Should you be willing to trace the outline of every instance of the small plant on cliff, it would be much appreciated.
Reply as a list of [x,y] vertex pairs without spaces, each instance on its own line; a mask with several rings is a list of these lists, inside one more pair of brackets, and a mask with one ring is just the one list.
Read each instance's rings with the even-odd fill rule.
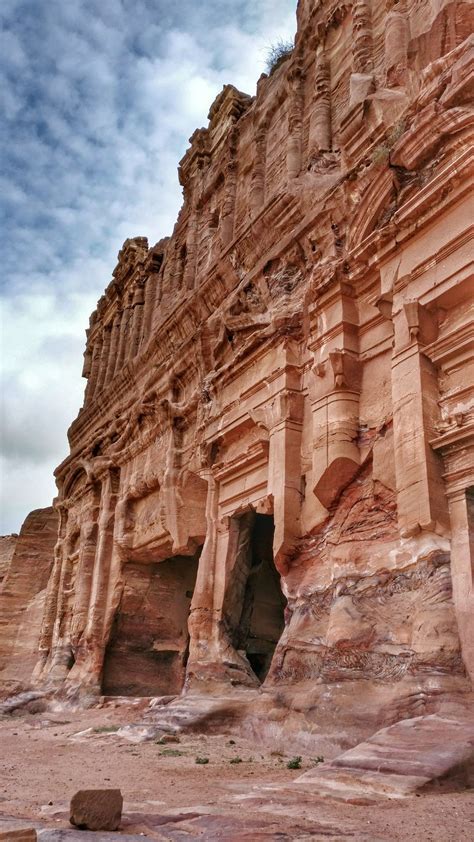
[[406,128],[406,124],[404,120],[398,120],[392,127],[388,134],[385,142],[380,144],[373,149],[372,158],[373,162],[378,165],[386,162],[389,158],[391,149],[405,132]]
[[289,58],[293,50],[293,42],[281,39],[270,45],[267,49],[265,64],[265,69],[268,75],[271,75],[283,62]]
[[165,749],[159,753],[162,756],[176,757],[183,756],[184,753],[182,751],[175,749]]
[[302,764],[302,757],[300,756],[295,756],[290,760],[288,761],[287,766],[288,769],[300,769]]
[[311,762],[315,765],[319,764],[324,762],[324,757],[320,755],[319,755],[315,758],[311,758]]
[[243,762],[242,758],[240,756],[236,756],[232,758],[229,760],[230,764],[239,764]]
[[197,756],[195,759],[195,763],[199,765],[206,765],[209,763],[209,759],[210,758]]

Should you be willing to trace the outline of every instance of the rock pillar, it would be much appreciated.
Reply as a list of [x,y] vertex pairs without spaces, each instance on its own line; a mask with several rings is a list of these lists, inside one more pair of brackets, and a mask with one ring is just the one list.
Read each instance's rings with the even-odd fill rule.
[[356,0],[353,7],[352,17],[353,29],[353,71],[350,81],[350,106],[363,101],[373,89],[374,84],[373,67],[373,56],[372,25],[370,4],[365,0]]
[[120,328],[120,335],[114,375],[120,373],[128,357],[129,328],[131,304],[127,303],[122,312]]
[[265,195],[265,178],[267,127],[263,123],[256,127],[255,136],[255,153],[254,168],[252,176],[250,199],[250,206],[253,215],[257,214],[264,203]]
[[420,340],[420,320],[419,306],[410,302],[403,305],[394,319],[395,331],[395,347],[392,362],[392,387],[394,434],[396,462],[397,503],[399,524],[402,535],[408,536],[417,532],[420,528],[433,531],[442,531],[447,525],[448,519],[441,458],[434,452],[429,443],[434,436],[439,416],[439,393],[437,372],[433,364],[423,352]]
[[200,559],[189,619],[190,647],[188,672],[194,673],[194,665],[211,660],[213,655],[210,645],[214,636],[215,618],[214,602],[215,590],[214,586],[216,571],[216,561],[219,541],[218,518],[218,507],[219,485],[213,475],[212,470],[208,470],[201,476],[208,482],[208,493],[206,507],[206,516],[207,526],[206,537]]
[[451,570],[453,595],[463,658],[467,671],[474,686],[474,533],[474,488],[466,490],[462,489],[448,495],[451,530]]
[[274,421],[270,430],[269,445],[269,469],[268,492],[273,496],[275,529],[274,538],[274,556],[275,564],[281,573],[286,573],[286,559],[294,548],[296,540],[300,535],[300,519],[302,494],[301,481],[301,442],[303,419],[304,399],[301,391],[294,389],[287,389],[277,396],[273,411]]
[[237,189],[237,151],[239,135],[238,129],[234,127],[229,133],[227,148],[227,162],[225,170],[224,199],[222,208],[220,237],[222,246],[225,249],[232,240],[234,235],[235,209]]
[[154,273],[149,275],[145,282],[144,291],[143,325],[142,336],[142,343],[145,344],[148,340],[150,336],[154,305],[155,294],[156,294],[153,281],[158,276]]
[[98,524],[98,536],[91,587],[90,605],[85,633],[85,646],[87,654],[87,661],[82,672],[82,683],[86,684],[95,689],[99,689],[106,641],[104,635],[108,610],[109,579],[114,550],[114,536],[115,516],[119,479],[116,472],[112,467],[103,478],[99,519]]
[[[71,626],[71,640],[76,659],[78,661],[78,651],[82,637],[86,627],[89,608],[91,589],[98,535],[98,526],[97,522],[99,498],[83,516],[81,527],[80,553],[78,561],[78,571],[76,579],[75,596],[73,615]],[[100,494],[94,491],[94,496]]]
[[303,106],[304,100],[304,76],[301,68],[297,64],[291,74],[288,81],[289,87],[289,116],[288,127],[289,131],[287,149],[287,171],[289,180],[295,178],[301,173],[302,159]]
[[136,288],[133,296],[132,313],[132,320],[130,344],[130,356],[133,358],[138,352],[141,342],[143,315],[144,294],[143,287],[140,283]]
[[190,214],[187,231],[186,248],[187,246],[186,261],[183,270],[183,284],[185,289],[190,291],[194,289],[195,284],[196,264],[197,238],[197,228],[198,224],[196,207],[193,205]]
[[86,394],[87,399],[92,399],[96,393],[98,380],[100,363],[102,352],[102,335],[98,334],[94,341],[92,353],[92,358]]
[[317,154],[324,151],[328,151],[332,149],[331,128],[331,105],[330,82],[330,66],[324,49],[319,49],[316,59],[316,63],[314,97],[314,105],[311,116],[310,123],[310,150],[312,154]]
[[111,341],[111,333],[112,329],[110,325],[107,325],[103,330],[102,349],[99,366],[96,390],[96,393],[100,393],[106,384],[106,376],[108,368],[109,357]]
[[118,310],[114,318],[111,330],[111,337],[109,354],[105,378],[105,382],[108,384],[112,380],[114,376],[120,337],[121,312]]

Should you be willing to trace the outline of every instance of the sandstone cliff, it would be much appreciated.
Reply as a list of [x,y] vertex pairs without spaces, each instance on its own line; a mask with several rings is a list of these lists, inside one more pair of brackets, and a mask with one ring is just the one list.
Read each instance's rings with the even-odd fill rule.
[[2,552],[6,544],[9,551],[4,576],[0,584],[0,683],[4,691],[10,687],[28,686],[37,660],[38,643],[47,584],[52,568],[54,549],[57,538],[57,515],[53,508],[34,510],[27,517],[18,536],[5,536],[2,540]]
[[299,0],[294,50],[271,74],[260,79],[253,99],[227,84],[210,109],[208,127],[195,131],[178,171],[185,199],[172,236],[150,247],[144,237],[125,241],[111,281],[89,323],[83,373],[87,380],[84,405],[69,431],[71,452],[57,470],[59,533],[46,601],[34,680],[64,692],[163,694],[197,690],[218,693],[237,686],[260,688],[270,719],[291,708],[307,721],[383,723],[429,711],[469,690],[474,672],[472,493],[474,487],[472,373],[472,256],[469,250],[469,185],[473,169],[470,10],[465,2]]

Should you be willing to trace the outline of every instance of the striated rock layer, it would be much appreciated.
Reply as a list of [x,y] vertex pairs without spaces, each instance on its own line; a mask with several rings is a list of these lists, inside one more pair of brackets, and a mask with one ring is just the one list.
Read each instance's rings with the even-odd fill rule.
[[58,516],[53,507],[32,511],[26,519],[19,535],[2,537],[2,561],[5,554],[5,572],[0,584],[0,684],[5,689],[17,687],[29,682],[37,660],[38,645],[45,602],[46,588],[52,568],[54,547],[57,539]]
[[165,695],[185,690],[219,694],[238,686],[260,688],[268,722],[290,708],[302,720],[368,727],[431,712],[469,690],[474,673],[473,549],[472,545],[474,408],[469,385],[473,375],[472,252],[469,248],[472,159],[472,46],[469,4],[447,0],[408,2],[299,0],[295,49],[269,76],[261,76],[254,99],[227,84],[210,109],[208,127],[195,131],[178,171],[185,199],[172,236],[151,247],[140,237],[125,241],[112,279],[90,320],[83,373],[87,380],[84,406],[69,430],[70,454],[57,470],[59,531],[43,617],[35,681],[70,693]]

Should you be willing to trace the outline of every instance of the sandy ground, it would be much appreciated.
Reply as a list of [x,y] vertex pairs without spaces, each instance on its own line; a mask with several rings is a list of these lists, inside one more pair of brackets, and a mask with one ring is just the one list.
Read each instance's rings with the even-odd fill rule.
[[[124,833],[141,833],[151,839],[169,840],[194,839],[235,841],[332,839],[337,840],[415,840],[419,842],[462,842],[474,839],[474,790],[451,792],[442,790],[400,801],[386,801],[357,805],[297,794],[287,796],[271,789],[271,785],[285,785],[315,764],[313,758],[302,757],[302,770],[290,770],[285,765],[292,756],[291,750],[284,756],[272,754],[271,747],[259,747],[237,736],[232,744],[230,735],[180,736],[180,742],[161,745],[154,741],[132,744],[111,730],[134,720],[138,713],[126,708],[74,712],[26,714],[4,717],[0,722],[0,817],[13,817],[39,821],[43,827],[65,828],[69,827],[67,809],[71,796],[80,788],[119,787],[124,795]],[[196,757],[209,758],[208,764],[196,765]],[[238,756],[242,762],[231,763]]]

